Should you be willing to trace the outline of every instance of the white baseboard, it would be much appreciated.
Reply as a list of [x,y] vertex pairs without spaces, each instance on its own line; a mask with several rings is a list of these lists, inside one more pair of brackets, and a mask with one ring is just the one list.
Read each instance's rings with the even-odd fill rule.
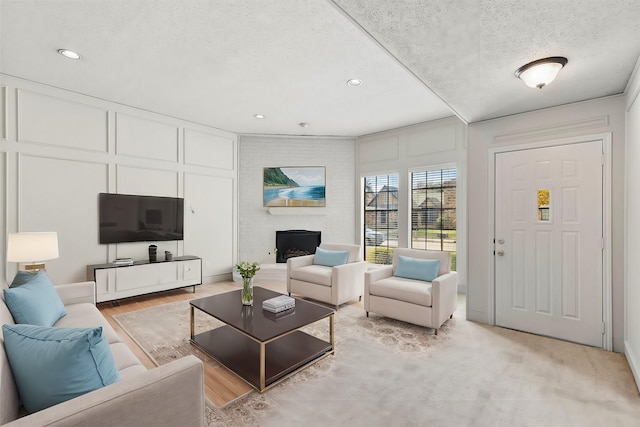
[[629,365],[635,380],[638,389],[640,392],[640,360],[630,347],[629,343],[625,340],[624,344],[625,349],[624,353]]

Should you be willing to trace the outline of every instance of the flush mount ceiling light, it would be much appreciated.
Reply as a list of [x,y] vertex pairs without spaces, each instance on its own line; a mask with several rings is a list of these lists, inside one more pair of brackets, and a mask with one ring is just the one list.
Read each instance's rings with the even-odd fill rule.
[[58,53],[66,57],[67,58],[75,60],[79,60],[81,57],[81,55],[74,51],[66,49],[58,49]]
[[358,86],[362,84],[362,80],[353,78],[347,81],[347,84],[351,86]]
[[540,89],[553,81],[559,72],[568,62],[567,58],[563,57],[550,57],[548,58],[540,59],[527,64],[521,67],[515,71],[515,76],[523,80],[527,86]]
[[254,118],[259,119],[263,119],[266,117],[262,114],[256,114],[255,113]]

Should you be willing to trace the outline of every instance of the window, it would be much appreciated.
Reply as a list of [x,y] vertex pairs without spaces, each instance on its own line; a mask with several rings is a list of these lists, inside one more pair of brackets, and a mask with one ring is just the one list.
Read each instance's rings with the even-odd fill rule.
[[450,251],[452,256],[452,270],[456,271],[456,168],[429,170],[411,173],[411,222],[412,228],[411,247],[415,249]]
[[365,260],[377,264],[392,264],[393,249],[398,246],[398,174],[364,177],[364,227]]

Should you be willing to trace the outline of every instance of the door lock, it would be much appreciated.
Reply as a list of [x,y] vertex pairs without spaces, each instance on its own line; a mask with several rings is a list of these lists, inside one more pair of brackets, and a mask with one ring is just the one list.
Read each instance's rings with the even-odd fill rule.
[[499,250],[495,252],[497,253],[496,254],[499,256],[504,256],[504,251],[500,250]]
[[504,244],[505,242],[505,240],[504,239],[501,239],[497,240],[497,243],[500,244]]

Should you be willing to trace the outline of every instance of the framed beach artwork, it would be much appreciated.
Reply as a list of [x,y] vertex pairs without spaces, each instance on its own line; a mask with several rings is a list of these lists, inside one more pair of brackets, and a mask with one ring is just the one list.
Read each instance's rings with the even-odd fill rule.
[[325,172],[325,167],[274,167],[263,169],[263,206],[268,207],[322,207],[326,206],[325,192],[326,181]]

